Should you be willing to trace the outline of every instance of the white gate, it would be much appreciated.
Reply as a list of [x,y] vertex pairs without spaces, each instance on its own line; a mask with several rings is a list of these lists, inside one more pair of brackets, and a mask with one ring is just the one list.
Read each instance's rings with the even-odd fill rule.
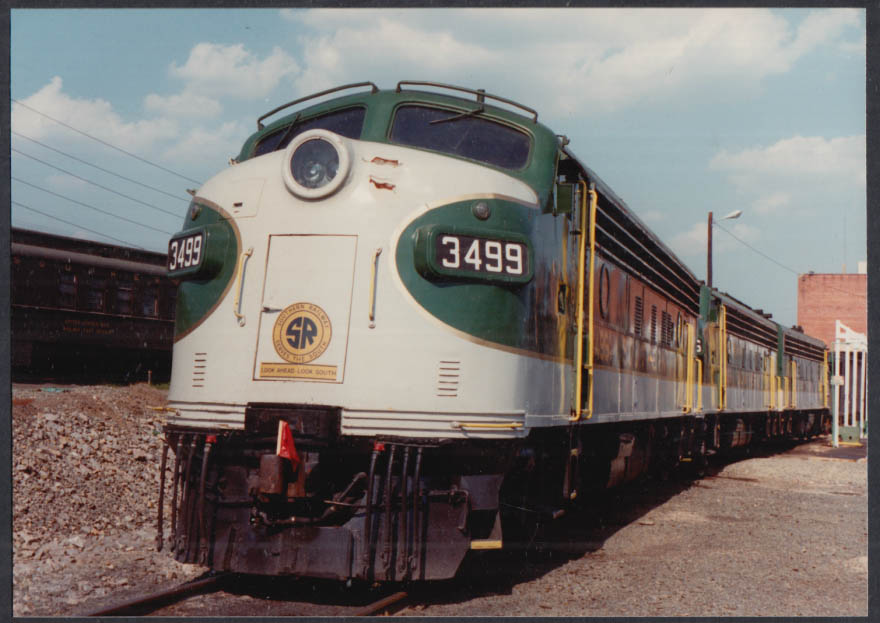
[[867,339],[865,335],[854,331],[838,320],[835,322],[834,359],[834,376],[831,381],[834,389],[832,428],[834,447],[838,447],[840,438],[855,442],[867,436]]

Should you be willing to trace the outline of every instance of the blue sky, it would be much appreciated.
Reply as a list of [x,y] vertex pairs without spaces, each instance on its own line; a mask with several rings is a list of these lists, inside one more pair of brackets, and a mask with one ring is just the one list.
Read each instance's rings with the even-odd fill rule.
[[[857,261],[866,259],[865,138],[865,13],[859,9],[568,9],[132,10],[15,10],[11,12],[11,81],[12,104],[12,225],[97,240],[102,235],[163,252],[169,235],[179,229],[189,196],[184,192],[224,168],[256,126],[256,118],[279,104],[330,86],[367,80],[392,89],[400,79],[430,80],[488,90],[538,109],[541,121],[570,138],[572,147],[682,259],[698,277],[705,278],[706,217],[743,210],[741,218],[720,223],[741,241],[715,229],[713,279],[716,286],[788,325],[796,323],[796,273],[855,271]],[[163,167],[166,171],[137,160],[37,114],[34,110]]]

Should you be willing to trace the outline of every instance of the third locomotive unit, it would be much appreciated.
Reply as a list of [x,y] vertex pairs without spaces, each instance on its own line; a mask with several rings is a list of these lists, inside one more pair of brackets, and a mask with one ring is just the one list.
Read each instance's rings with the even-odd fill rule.
[[264,114],[231,166],[197,189],[180,232],[169,242],[169,275],[179,283],[165,441],[173,460],[172,477],[159,494],[171,498],[170,535],[164,534],[160,500],[159,535],[178,559],[234,572],[395,581],[451,578],[469,551],[520,545],[536,521],[549,520],[601,490],[686,461],[699,467],[709,454],[777,437],[806,438],[824,432],[829,420],[825,345],[716,290],[706,287],[569,148],[568,140],[538,122],[537,111],[479,90],[422,82],[401,82],[391,91],[366,83],[330,89]]

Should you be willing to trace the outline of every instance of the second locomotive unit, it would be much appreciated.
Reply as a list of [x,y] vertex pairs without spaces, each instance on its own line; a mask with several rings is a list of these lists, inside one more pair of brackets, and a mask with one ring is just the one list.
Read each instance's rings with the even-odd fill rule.
[[[703,285],[569,149],[566,140],[538,122],[537,111],[479,90],[419,82],[402,82],[392,91],[367,83],[330,89],[264,114],[231,167],[201,186],[192,200],[183,228],[169,243],[169,276],[179,281],[172,374],[164,439],[174,455],[173,477],[159,495],[172,497],[170,547],[179,560],[244,573],[394,581],[451,578],[469,551],[517,545],[536,522],[557,516],[595,490],[632,480],[652,467],[671,468],[683,460],[698,465],[714,452],[775,437],[806,437],[823,432],[828,418],[825,345]],[[295,111],[264,126],[263,120],[289,107]],[[160,499],[159,544],[165,542]],[[307,100],[329,95],[317,104],[295,108]]]

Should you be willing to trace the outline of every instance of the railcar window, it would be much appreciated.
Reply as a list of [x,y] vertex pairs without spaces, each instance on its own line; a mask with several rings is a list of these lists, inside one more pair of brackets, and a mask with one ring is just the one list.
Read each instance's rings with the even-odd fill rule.
[[105,304],[105,288],[106,284],[105,280],[92,278],[88,284],[87,291],[85,297],[85,308],[89,311],[94,311],[103,312]]
[[176,307],[176,289],[168,286],[164,288],[165,294],[162,298],[164,302],[162,317],[165,318],[174,318]]
[[120,314],[132,314],[133,285],[132,281],[125,279],[120,279],[117,284],[116,297],[116,312]]
[[62,270],[59,274],[59,283],[58,287],[59,293],[59,307],[73,309],[76,307],[76,293],[77,279],[75,274]]
[[158,288],[154,285],[149,286],[145,286],[141,300],[141,312],[143,316],[155,317],[158,313]]
[[255,157],[277,150],[284,149],[294,137],[308,130],[315,129],[324,129],[348,138],[356,139],[360,137],[365,115],[365,108],[361,107],[340,110],[292,124],[264,137],[256,146],[254,152]]
[[511,170],[521,169],[527,164],[531,146],[531,139],[526,133],[476,115],[449,110],[413,105],[399,107],[394,117],[390,139],[399,144],[427,149],[470,159]]

